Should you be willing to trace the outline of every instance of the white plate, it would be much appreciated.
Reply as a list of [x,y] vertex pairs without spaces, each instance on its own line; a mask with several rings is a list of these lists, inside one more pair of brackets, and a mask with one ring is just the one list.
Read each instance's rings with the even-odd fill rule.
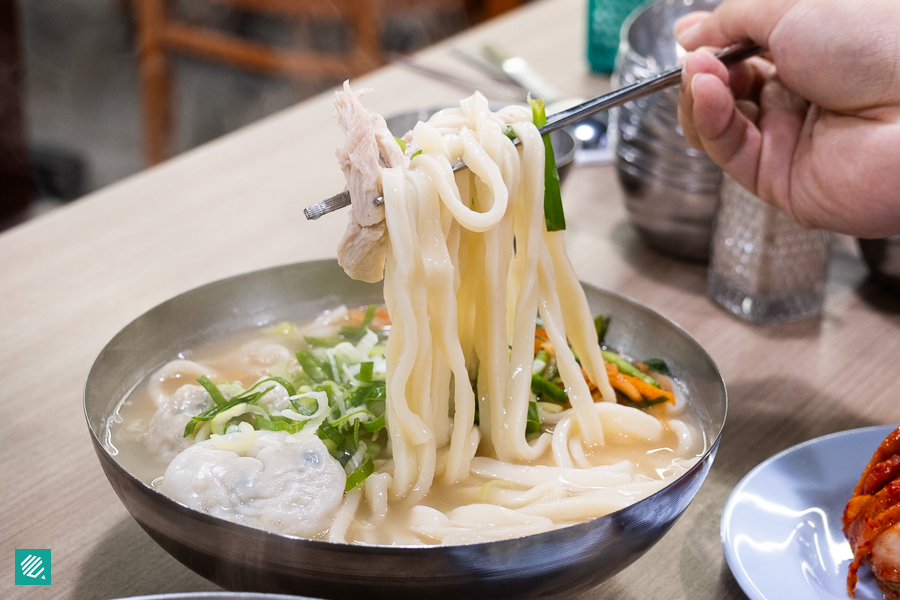
[[[742,589],[753,600],[770,600],[788,598],[794,600],[847,599],[846,582],[848,566],[852,558],[851,549],[842,532],[841,518],[845,506],[862,472],[880,443],[897,426],[877,426],[837,433],[808,441],[783,451],[757,466],[735,487],[724,508],[721,523],[722,542],[728,565]],[[882,596],[868,567],[862,566],[856,593],[858,600],[881,600]]]

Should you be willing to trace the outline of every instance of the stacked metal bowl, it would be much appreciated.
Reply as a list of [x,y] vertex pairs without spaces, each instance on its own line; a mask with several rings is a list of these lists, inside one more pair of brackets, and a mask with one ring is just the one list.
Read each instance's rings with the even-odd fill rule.
[[[678,88],[672,88],[627,104],[612,112],[610,128],[614,149],[614,161],[625,192],[626,207],[631,223],[646,241],[660,250],[688,259],[707,260],[717,206],[721,171],[705,154],[690,147],[684,137],[677,119]],[[636,10],[623,25],[613,84],[622,87],[653,76],[676,65],[683,51],[675,41],[672,29],[676,18],[695,10],[712,10],[721,0],[663,0]]]

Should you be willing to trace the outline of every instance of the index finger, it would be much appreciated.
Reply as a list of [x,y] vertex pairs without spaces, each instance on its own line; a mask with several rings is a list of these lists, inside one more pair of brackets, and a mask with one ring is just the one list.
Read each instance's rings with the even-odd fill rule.
[[690,13],[675,23],[676,40],[687,50],[694,50],[702,46],[725,47],[738,42],[750,40],[764,48],[769,48],[769,39],[777,24],[795,2],[780,0],[726,0],[711,13]]

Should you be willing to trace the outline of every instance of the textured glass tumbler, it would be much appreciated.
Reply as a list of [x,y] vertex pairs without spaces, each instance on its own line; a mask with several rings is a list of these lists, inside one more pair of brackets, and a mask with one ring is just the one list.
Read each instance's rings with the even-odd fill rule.
[[823,231],[803,229],[777,209],[764,203],[726,175],[721,184],[719,211],[713,236],[708,285],[708,293],[713,301],[744,320],[752,323],[763,324],[799,319],[814,316],[820,312],[823,304],[828,262],[827,236]]
[[590,67],[593,72],[607,75],[612,73],[620,40],[620,31],[624,22],[633,10],[647,0],[588,0],[587,29],[587,56]]

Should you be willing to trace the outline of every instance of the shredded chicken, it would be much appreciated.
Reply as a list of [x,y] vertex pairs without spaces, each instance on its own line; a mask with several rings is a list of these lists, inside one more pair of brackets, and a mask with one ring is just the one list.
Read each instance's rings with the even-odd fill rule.
[[376,282],[382,280],[387,248],[384,206],[374,206],[374,199],[381,195],[381,170],[386,167],[408,167],[409,162],[381,116],[369,112],[358,99],[366,90],[355,92],[350,89],[349,82],[345,82],[343,90],[336,92],[334,105],[339,124],[346,137],[343,147],[338,149],[337,155],[346,179],[352,202],[348,226],[338,248],[338,261],[350,277],[369,282]]

